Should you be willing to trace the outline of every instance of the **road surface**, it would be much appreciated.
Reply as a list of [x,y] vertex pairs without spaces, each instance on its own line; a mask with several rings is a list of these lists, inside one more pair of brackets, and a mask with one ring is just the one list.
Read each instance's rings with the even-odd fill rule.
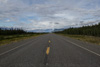
[[100,45],[96,45],[88,43],[87,43],[77,40],[62,36],[54,34],[47,34],[45,35],[41,35],[41,36],[29,39],[15,43],[10,44],[6,45],[0,46],[0,67],[100,67]]

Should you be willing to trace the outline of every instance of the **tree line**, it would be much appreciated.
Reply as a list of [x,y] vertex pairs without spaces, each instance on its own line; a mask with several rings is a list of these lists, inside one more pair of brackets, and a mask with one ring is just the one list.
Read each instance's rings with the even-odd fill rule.
[[99,36],[100,38],[100,23],[98,24],[89,26],[85,26],[77,28],[71,28],[63,30],[64,31],[54,32],[57,33],[67,34],[78,35],[84,35],[95,36]]
[[48,34],[44,32],[39,33],[37,32],[28,32],[22,29],[18,28],[2,28],[1,26],[0,31],[0,35],[13,35],[26,34]]
[[28,33],[22,29],[14,28],[0,28],[0,35],[12,35],[19,34],[23,34]]

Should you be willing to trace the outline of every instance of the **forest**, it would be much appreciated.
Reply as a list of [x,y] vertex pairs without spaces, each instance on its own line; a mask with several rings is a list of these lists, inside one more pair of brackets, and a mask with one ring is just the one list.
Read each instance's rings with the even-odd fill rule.
[[0,28],[0,35],[14,35],[19,34],[23,34],[28,33],[22,29],[14,28]]
[[100,23],[97,24],[89,26],[85,26],[76,28],[69,28],[62,31],[54,32],[57,33],[65,34],[78,35],[85,35],[92,36],[96,36],[100,37]]

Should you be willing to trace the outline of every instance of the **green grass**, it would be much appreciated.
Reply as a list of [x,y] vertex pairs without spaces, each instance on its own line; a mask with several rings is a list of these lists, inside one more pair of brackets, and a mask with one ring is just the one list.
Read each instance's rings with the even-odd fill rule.
[[96,44],[100,45],[100,37],[91,36],[81,35],[70,35],[66,34],[66,36],[65,34],[61,34],[61,35],[69,37],[79,40],[87,42]]
[[19,35],[5,35],[7,36],[3,35],[0,35],[0,46],[3,45],[8,44],[13,42],[17,42],[21,40],[27,39],[41,35],[42,34],[23,34]]

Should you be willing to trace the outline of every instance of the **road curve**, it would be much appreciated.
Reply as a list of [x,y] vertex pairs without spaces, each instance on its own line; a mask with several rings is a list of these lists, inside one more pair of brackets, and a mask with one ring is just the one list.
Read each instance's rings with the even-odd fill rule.
[[100,45],[96,45],[84,42],[66,37],[54,34],[45,34],[47,35],[42,35],[38,37],[33,38],[25,40],[19,42],[6,45],[0,46],[0,67],[100,67]]

